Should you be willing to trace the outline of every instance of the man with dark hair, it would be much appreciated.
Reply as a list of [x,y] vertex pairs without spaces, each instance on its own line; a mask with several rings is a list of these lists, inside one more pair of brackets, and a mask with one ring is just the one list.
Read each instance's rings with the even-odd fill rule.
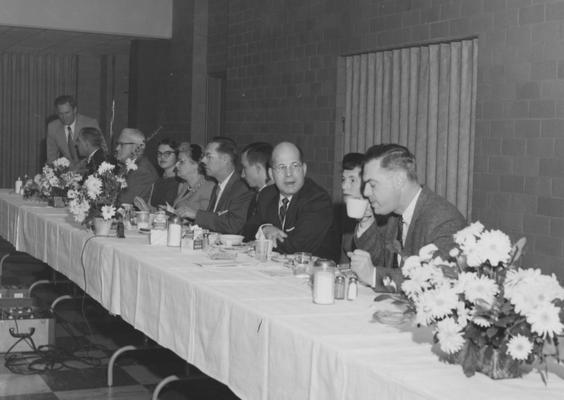
[[63,95],[56,98],[54,103],[58,118],[50,122],[47,127],[46,148],[47,162],[51,162],[62,156],[68,159],[72,164],[76,164],[79,160],[76,147],[76,139],[80,130],[84,127],[92,127],[100,129],[97,120],[80,114],[79,115],[76,100],[71,96],[67,95]]
[[[367,206],[363,215],[357,215],[354,219],[346,215],[343,219],[342,250],[340,259],[342,263],[348,263],[350,260],[348,254],[358,248],[357,254],[365,253],[369,254],[371,261],[373,265],[382,265],[385,253],[382,237],[382,226],[387,220],[387,216],[375,216],[370,206]],[[363,198],[362,191],[362,179],[361,175],[364,158],[364,154],[360,153],[346,153],[342,159],[341,186],[344,203],[356,201]]]
[[316,256],[335,259],[337,250],[335,232],[333,228],[333,211],[331,199],[327,192],[312,180],[306,177],[307,165],[303,160],[302,151],[294,144],[287,142],[282,142],[273,148],[271,166],[268,174],[275,184],[265,188],[258,202],[256,214],[249,220],[245,229],[256,232],[258,236],[263,236],[273,241],[277,251],[287,254],[298,252],[310,252]]
[[194,220],[197,225],[215,232],[235,234],[240,233],[247,218],[248,209],[253,195],[251,191],[236,171],[237,159],[237,146],[232,139],[225,137],[214,137],[206,147],[202,161],[208,176],[214,178],[217,182],[210,199],[208,210],[195,210],[187,208],[183,209],[183,216]]
[[84,168],[81,168],[85,176],[92,174],[97,171],[98,168],[101,163],[106,160],[105,140],[99,129],[92,127],[85,127],[80,130],[77,137],[77,147],[79,156],[84,158],[84,164]]
[[[369,201],[375,214],[389,216],[384,234],[385,246],[387,255],[383,266],[373,266],[369,256],[356,249],[351,255],[351,267],[364,281],[379,288],[385,286],[384,282],[387,278],[393,281],[398,288],[403,279],[399,266],[403,258],[418,253],[423,246],[434,243],[445,256],[453,245],[453,234],[467,225],[465,219],[455,206],[418,183],[417,178],[415,158],[407,148],[396,144],[371,146],[365,154],[363,171],[364,195]],[[376,273],[374,278],[374,267],[376,267]]]
[[[244,148],[241,154],[242,176],[248,184],[250,188],[254,189],[255,193],[250,203],[247,220],[256,214],[256,207],[261,193],[265,187],[272,183],[268,175],[269,166],[273,148],[271,144],[263,142],[256,142],[248,145]],[[255,232],[250,232],[244,231],[243,233],[247,239],[251,239]]]

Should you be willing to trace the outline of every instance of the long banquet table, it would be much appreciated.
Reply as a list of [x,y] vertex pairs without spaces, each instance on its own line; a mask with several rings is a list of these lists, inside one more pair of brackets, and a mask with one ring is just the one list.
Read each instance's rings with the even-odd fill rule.
[[240,397],[246,399],[454,399],[563,399],[564,385],[562,374],[552,374],[546,387],[537,373],[530,373],[519,379],[494,381],[480,374],[466,379],[460,366],[441,363],[431,349],[430,333],[425,329],[395,327],[371,322],[371,316],[378,306],[373,301],[374,293],[361,287],[357,301],[338,301],[334,306],[313,305],[309,285],[278,264],[249,264],[233,267],[210,265],[207,257],[200,252],[181,253],[178,249],[148,245],[147,236],[129,232],[126,239],[95,237],[70,219],[68,211],[25,200],[5,189],[0,191],[0,235],[14,244],[17,250],[24,251],[43,261],[72,280],[109,311],[117,315],[163,346],[168,348],[212,377],[226,384]]

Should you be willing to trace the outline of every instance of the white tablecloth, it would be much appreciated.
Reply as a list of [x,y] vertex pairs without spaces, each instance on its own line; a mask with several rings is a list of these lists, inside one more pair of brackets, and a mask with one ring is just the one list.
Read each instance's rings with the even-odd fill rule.
[[460,366],[441,363],[431,349],[430,332],[416,328],[402,329],[370,322],[375,306],[371,290],[361,288],[357,301],[338,301],[334,306],[313,305],[309,285],[279,265],[199,266],[210,261],[203,253],[183,253],[174,248],[150,246],[146,236],[128,232],[126,239],[95,237],[72,221],[65,209],[57,209],[27,202],[5,190],[0,192],[0,234],[15,244],[17,248],[45,261],[74,281],[103,306],[214,378],[226,384],[239,396],[246,399],[458,399],[562,399],[564,395],[564,379],[552,373],[547,387],[537,374],[531,373],[518,380],[494,381],[480,374],[470,378],[465,377]]

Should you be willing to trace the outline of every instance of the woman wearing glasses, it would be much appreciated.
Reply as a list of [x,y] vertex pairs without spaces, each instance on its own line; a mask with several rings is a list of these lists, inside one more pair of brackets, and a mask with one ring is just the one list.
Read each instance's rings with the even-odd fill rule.
[[170,139],[164,139],[158,144],[157,153],[157,160],[159,167],[163,170],[162,174],[154,184],[151,193],[149,202],[152,207],[156,207],[167,204],[172,205],[177,195],[179,187],[179,182],[176,177],[175,170],[178,153],[178,144]]
[[206,210],[208,207],[213,188],[215,183],[206,179],[200,162],[202,158],[202,148],[198,145],[186,143],[182,143],[179,148],[178,159],[176,165],[176,171],[177,177],[183,181],[179,186],[178,195],[173,205],[178,216],[184,217],[185,209],[198,210]]

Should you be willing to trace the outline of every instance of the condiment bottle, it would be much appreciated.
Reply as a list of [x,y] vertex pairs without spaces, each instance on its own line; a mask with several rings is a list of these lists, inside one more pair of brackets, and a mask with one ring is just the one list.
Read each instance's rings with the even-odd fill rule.
[[20,194],[20,193],[22,189],[22,181],[20,177],[19,176],[15,182],[15,186],[14,190],[16,194]]
[[335,299],[339,300],[343,300],[345,297],[345,277],[341,275],[335,277]]
[[176,216],[177,215],[172,215],[169,219],[168,223],[167,246],[174,247],[179,247],[181,243],[182,235],[182,230],[181,221],[180,217]]
[[315,263],[313,269],[313,302],[317,304],[334,304],[334,299],[335,274],[336,266],[333,261],[325,259],[318,259]]
[[167,220],[166,215],[164,211],[158,211],[155,216],[153,224],[154,229],[157,230],[166,230],[167,228]]
[[354,300],[357,298],[358,292],[358,279],[353,276],[349,278],[347,294],[347,300]]

